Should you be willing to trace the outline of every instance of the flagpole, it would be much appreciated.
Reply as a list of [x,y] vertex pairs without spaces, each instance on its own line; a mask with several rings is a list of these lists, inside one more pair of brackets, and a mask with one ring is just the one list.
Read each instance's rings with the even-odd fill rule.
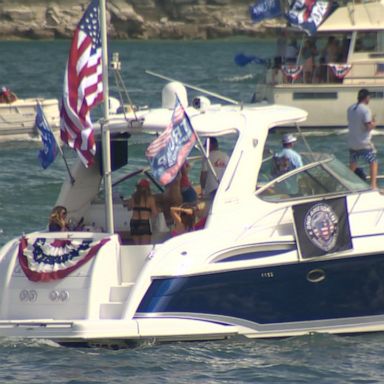
[[101,31],[102,51],[102,62],[103,84],[103,92],[104,102],[103,106],[104,112],[104,116],[101,122],[102,146],[104,182],[105,204],[105,224],[108,233],[113,234],[114,232],[113,208],[112,193],[112,185],[110,143],[109,116],[109,104],[108,106],[109,96],[108,69],[107,29],[106,24],[106,0],[100,0]]

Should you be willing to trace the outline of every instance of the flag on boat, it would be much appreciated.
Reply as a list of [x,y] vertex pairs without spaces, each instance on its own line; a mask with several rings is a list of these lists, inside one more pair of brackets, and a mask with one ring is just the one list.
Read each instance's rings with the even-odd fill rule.
[[167,127],[148,147],[146,151],[146,156],[148,157],[154,177],[160,184],[165,185],[169,184],[176,176],[196,142],[196,135],[189,118],[176,94],[176,102],[171,121]]
[[307,203],[299,204],[292,207],[297,238],[298,250],[303,258],[315,257],[351,249],[352,245],[346,197],[338,198],[314,201]]
[[315,34],[317,30],[320,25],[326,18],[331,10],[333,1],[331,0],[294,0],[286,16],[290,24],[299,28],[303,30],[310,35]]
[[41,165],[44,169],[48,168],[50,164],[54,161],[57,155],[57,145],[56,140],[52,131],[46,119],[42,108],[40,104],[41,103],[37,103],[36,112],[35,125],[39,131],[43,146],[43,148],[39,150],[38,155]]
[[29,280],[36,282],[47,282],[63,278],[75,270],[83,265],[97,254],[102,246],[108,242],[111,238],[105,238],[99,241],[90,239],[85,240],[67,239],[56,239],[39,237],[30,239],[22,237],[19,242],[18,257],[19,263],[22,269]]
[[259,22],[263,20],[278,17],[282,15],[280,0],[257,0],[254,4],[250,5],[249,10],[251,18],[254,22]]
[[75,31],[71,46],[65,74],[64,83],[63,96],[61,106],[61,139],[72,148],[76,150],[80,158],[86,167],[93,164],[96,149],[94,137],[94,132],[90,115],[90,110],[103,101],[102,66],[102,57],[101,34],[99,20],[99,0],[93,0],[85,12]]

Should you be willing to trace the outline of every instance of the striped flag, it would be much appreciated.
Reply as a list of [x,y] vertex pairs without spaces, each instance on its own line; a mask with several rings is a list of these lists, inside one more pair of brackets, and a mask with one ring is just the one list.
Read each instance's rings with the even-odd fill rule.
[[90,116],[90,110],[103,101],[102,66],[102,54],[101,37],[99,21],[99,0],[93,0],[85,12],[75,31],[71,46],[65,74],[63,96],[61,106],[61,139],[77,152],[84,165],[88,167],[93,164],[96,150],[93,128]]
[[176,100],[175,107],[170,124],[167,127],[148,147],[146,151],[146,155],[149,160],[154,177],[163,185],[169,184],[176,176],[196,142],[196,135],[186,112],[176,95]]

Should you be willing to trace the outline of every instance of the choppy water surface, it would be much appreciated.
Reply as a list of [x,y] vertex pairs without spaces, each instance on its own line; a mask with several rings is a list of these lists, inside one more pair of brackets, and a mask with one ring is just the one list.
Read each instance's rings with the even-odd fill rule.
[[[153,383],[384,383],[384,334],[349,337],[318,335],[278,340],[235,340],[189,343],[175,343],[160,345],[148,343],[124,350],[65,348],[49,341],[0,340],[0,382],[8,383]],[[138,105],[158,106],[164,81],[144,74],[147,69],[241,101],[249,101],[261,70],[258,66],[237,67],[232,59],[239,52],[267,57],[273,53],[274,47],[270,41],[248,41],[178,42],[112,42],[110,52],[118,51],[122,60],[124,80],[134,103]],[[37,160],[38,142],[0,143],[0,245],[17,236],[45,226],[50,209],[54,204],[65,174],[64,163],[58,158],[50,168],[43,171]],[[1,42],[0,82],[10,87],[21,97],[60,97],[69,41],[55,42]],[[347,161],[346,132],[322,131],[307,133],[307,139],[314,150],[335,153],[343,161]],[[383,164],[384,136],[380,134],[374,137]],[[70,163],[75,157],[67,151]]]

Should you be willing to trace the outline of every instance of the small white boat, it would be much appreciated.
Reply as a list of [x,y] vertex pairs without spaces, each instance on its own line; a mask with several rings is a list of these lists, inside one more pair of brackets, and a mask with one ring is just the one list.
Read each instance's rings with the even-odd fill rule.
[[57,99],[31,98],[25,99],[18,99],[10,103],[0,103],[0,141],[31,138],[38,138],[39,136],[37,129],[35,126],[36,110],[37,103],[40,103],[43,109],[45,116],[53,131],[58,131],[60,122],[59,105]]
[[[308,112],[308,118],[303,127],[313,128],[326,127],[344,128],[347,126],[346,111],[349,106],[356,102],[359,89],[366,88],[371,92],[371,100],[370,105],[379,127],[384,127],[384,113],[383,109],[384,93],[384,0],[373,2],[363,2],[359,4],[350,4],[337,8],[320,26],[316,34],[313,38],[316,42],[318,51],[322,50],[331,36],[343,46],[344,54],[333,62],[327,63],[318,63],[309,81],[304,78],[303,71],[304,61],[302,57],[303,49],[302,47],[296,64],[282,66],[280,69],[269,68],[266,73],[265,84],[258,84],[255,96],[255,101],[264,101],[303,108]],[[300,76],[294,79],[289,76],[290,71],[296,75],[301,71]],[[309,39],[304,35],[303,40]],[[301,38],[302,34],[295,36]]]
[[[144,139],[146,132],[161,132],[170,121],[173,109],[163,108],[141,112],[142,125],[121,121],[115,115],[111,122],[111,135],[120,139],[112,151],[117,157],[127,152],[126,140],[128,140],[128,164],[114,171],[113,191],[114,233],[105,233],[105,210],[99,158],[88,170],[78,161],[71,170],[75,182],[65,180],[56,204],[65,206],[74,222],[83,218],[85,226],[82,231],[60,232],[36,231],[10,241],[0,250],[0,336],[50,339],[63,344],[79,343],[124,345],[135,341],[206,340],[243,336],[249,338],[283,337],[320,332],[342,334],[384,331],[384,214],[384,196],[373,190],[332,155],[302,152],[304,166],[273,177],[270,140],[276,144],[276,133],[271,128],[303,122],[308,114],[301,109],[283,106],[233,106],[211,105],[205,100],[201,109],[187,108],[192,124],[201,138],[214,135],[231,157],[212,204],[207,201],[207,219],[205,228],[173,237],[166,226],[153,223],[151,244],[134,246],[130,240],[129,225],[131,213],[123,205],[120,195],[130,196],[139,175],[126,179],[125,175],[135,170],[129,155],[142,153],[144,159],[135,164],[140,167],[146,164],[144,153],[149,141]],[[75,268],[76,260],[85,252],[86,260]],[[69,261],[73,262],[67,269],[60,265]]]

